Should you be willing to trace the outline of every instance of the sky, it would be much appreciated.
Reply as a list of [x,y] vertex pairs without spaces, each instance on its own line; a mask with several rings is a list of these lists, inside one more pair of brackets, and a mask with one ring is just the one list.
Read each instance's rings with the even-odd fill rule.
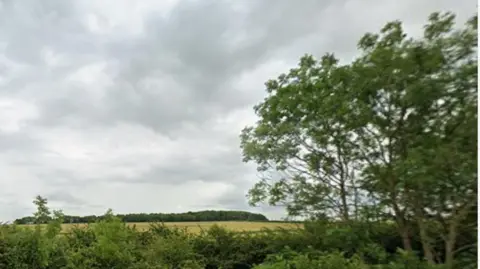
[[357,41],[366,32],[377,32],[387,21],[402,20],[407,31],[413,35],[420,34],[429,14],[436,11],[453,11],[462,23],[477,11],[476,0],[322,0],[243,0],[165,0],[161,1],[145,0],[0,0],[0,222],[32,214],[34,196],[41,195],[48,199],[50,207],[72,215],[103,214],[109,207],[118,213],[161,212],[182,212],[209,209],[244,210],[263,213],[269,218],[278,219],[285,215],[282,208],[264,206],[252,208],[247,205],[246,192],[259,178],[254,165],[243,163],[239,142],[241,128],[256,123],[252,107],[266,96],[264,83],[295,66],[301,56],[307,53],[317,56],[332,52],[345,63],[355,58]]

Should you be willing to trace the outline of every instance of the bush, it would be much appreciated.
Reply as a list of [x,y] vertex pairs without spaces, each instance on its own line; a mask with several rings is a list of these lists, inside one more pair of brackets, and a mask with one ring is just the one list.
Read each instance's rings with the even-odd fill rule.
[[150,266],[160,265],[160,264],[172,269],[191,268],[204,268],[204,264],[203,257],[195,252],[193,246],[193,242],[187,237],[179,235],[172,235],[167,237],[157,237],[154,242],[147,247],[143,254],[144,261]]
[[321,255],[313,257],[310,255],[296,255],[295,253],[291,253],[293,256],[286,257],[282,255],[276,256],[273,261],[255,267],[255,269],[368,269],[369,267],[358,258],[351,258],[349,259],[345,258],[343,253],[337,252]]
[[[44,229],[40,226],[24,228],[13,225],[0,225],[0,269],[81,269],[94,268],[151,269],[167,269],[186,268],[194,269],[207,268],[238,269],[249,268],[266,269],[289,268],[341,268],[396,269],[416,268],[421,269],[441,269],[441,266],[430,266],[422,262],[421,252],[417,255],[396,251],[402,245],[392,225],[378,223],[374,224],[351,223],[347,224],[320,222],[307,222],[304,229],[267,229],[257,232],[232,232],[218,226],[214,226],[195,235],[184,229],[170,228],[161,223],[153,224],[148,231],[141,231],[131,228],[114,216],[108,214],[100,222],[81,227],[74,227],[66,234],[61,234],[54,220]],[[474,268],[476,257],[469,252],[465,252],[457,261],[457,268]]]
[[399,251],[396,261],[391,262],[388,264],[379,264],[375,265],[369,264],[362,260],[359,256],[355,255],[350,258],[345,258],[345,253],[340,252],[322,253],[299,254],[294,252],[284,253],[270,257],[269,258],[266,263],[254,267],[254,269],[443,269],[442,265],[429,265],[410,253]]

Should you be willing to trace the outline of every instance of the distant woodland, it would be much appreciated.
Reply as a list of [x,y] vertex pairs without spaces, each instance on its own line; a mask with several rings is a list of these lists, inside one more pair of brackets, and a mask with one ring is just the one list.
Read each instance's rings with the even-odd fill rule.
[[[208,210],[206,211],[180,213],[147,213],[125,214],[121,214],[115,215],[125,222],[188,222],[211,221],[269,221],[264,215],[260,214],[242,211],[222,211]],[[88,216],[77,216],[65,215],[63,223],[88,223],[95,222],[105,217],[92,215]],[[35,223],[35,217],[31,216],[20,218],[15,220],[15,224],[28,224]]]

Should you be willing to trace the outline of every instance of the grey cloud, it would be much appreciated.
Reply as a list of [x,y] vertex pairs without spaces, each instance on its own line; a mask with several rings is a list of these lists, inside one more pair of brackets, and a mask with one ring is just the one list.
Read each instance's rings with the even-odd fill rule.
[[[85,199],[80,198],[72,194],[66,190],[60,190],[58,191],[50,192],[43,195],[48,198],[49,203],[53,204],[52,209],[61,209],[64,214],[71,215],[91,215],[104,213],[106,211],[106,207],[101,205],[93,204],[89,202]],[[88,213],[78,213],[79,211]]]
[[[246,198],[245,194],[247,190],[243,184],[238,184],[235,189],[232,190],[225,193],[218,198],[212,203],[198,203],[190,205],[195,210],[207,210],[212,208],[216,208],[226,210],[233,210],[248,211],[254,209],[254,208],[250,207]],[[262,208],[256,208],[258,210],[262,211]]]
[[240,183],[244,180],[244,176],[250,172],[249,167],[242,165],[240,153],[236,149],[225,152],[217,152],[213,157],[193,156],[184,156],[180,155],[172,157],[168,163],[155,165],[144,173],[140,173],[135,178],[119,177],[113,178],[108,180],[115,181],[124,182],[132,184],[141,184],[146,183],[179,185],[193,181],[212,182],[227,182],[232,184],[236,184]]
[[42,150],[40,142],[28,133],[4,133],[0,131],[0,152],[5,152],[9,151],[22,152],[36,150]]
[[30,64],[39,64],[41,60],[40,56],[40,52],[43,47],[51,47],[61,51],[67,50],[78,53],[82,50],[88,49],[86,39],[80,38],[85,35],[85,30],[79,22],[76,6],[76,2],[68,2],[59,0],[33,1],[19,1],[7,0],[2,2],[3,3],[0,10],[0,23],[2,26],[2,33],[0,36],[0,41],[7,42],[5,53],[6,56],[13,60]]
[[[303,1],[292,8],[287,1],[280,1],[272,8],[269,1],[259,1],[250,6],[245,14],[233,11],[230,3],[222,1],[182,1],[173,10],[167,20],[151,16],[146,20],[145,34],[133,41],[118,39],[101,49],[109,55],[106,61],[123,63],[117,68],[112,65],[110,72],[117,72],[113,85],[109,88],[101,106],[94,106],[89,96],[81,88],[73,90],[69,89],[70,96],[57,98],[53,96],[43,104],[44,122],[54,124],[60,118],[81,118],[84,124],[102,124],[123,121],[140,123],[165,133],[170,132],[185,122],[194,122],[200,124],[216,114],[223,113],[235,107],[243,106],[250,103],[263,93],[259,91],[259,96],[249,96],[233,90],[229,82],[242,72],[255,67],[273,55],[279,49],[295,42],[296,39],[315,30],[318,20],[315,15],[329,2]],[[231,41],[241,35],[247,36],[240,46]],[[162,78],[164,82],[147,85],[146,81],[153,78]],[[83,43],[77,47],[88,48]],[[283,16],[287,11],[291,16]],[[92,51],[100,51],[93,46]],[[84,33],[82,39],[89,35]]]
[[246,190],[241,189],[243,190],[241,191],[237,190],[237,191],[230,193],[228,193],[217,200],[217,206],[221,206],[225,208],[230,208],[238,210],[248,210],[250,207],[246,198],[246,195],[242,192]]
[[87,202],[83,199],[81,199],[67,192],[63,191],[53,191],[55,192],[46,193],[46,198],[47,196],[49,201],[66,203],[67,204],[74,204],[72,205],[79,204],[84,204]]
[[[99,184],[116,183],[138,187],[188,184],[194,181],[213,183],[223,182],[237,188],[202,206],[215,208],[248,209],[245,194],[255,176],[255,170],[242,164],[238,146],[238,135],[222,131],[214,132],[215,118],[220,118],[237,109],[250,108],[264,96],[263,83],[269,78],[251,82],[258,90],[243,91],[233,84],[239,77],[272,60],[285,62],[293,67],[301,55],[309,53],[319,56],[327,52],[334,52],[343,59],[349,59],[355,55],[356,40],[366,31],[376,31],[388,20],[401,19],[409,29],[420,29],[429,13],[439,10],[454,10],[462,21],[476,10],[476,2],[468,0],[411,1],[375,0],[367,2],[361,0],[325,1],[309,0],[293,2],[289,0],[233,1],[181,1],[164,17],[152,11],[143,17],[143,32],[132,34],[111,29],[110,33],[93,33],[84,23],[87,14],[97,12],[87,1],[35,0],[0,0],[0,98],[6,97],[24,100],[36,106],[40,113],[39,118],[23,122],[28,126],[15,133],[0,132],[0,164],[10,168],[11,186],[15,186],[15,177],[24,177],[24,182],[40,183],[37,191],[66,204],[73,211],[89,214],[88,210],[99,210],[101,206],[88,204],[85,197],[75,197],[77,190],[88,185],[93,189]],[[89,136],[91,129],[109,130],[119,123],[142,125],[154,130],[158,135],[169,136],[172,140],[193,137],[201,143],[212,145],[212,149],[187,154],[179,147],[165,163],[145,159],[153,156],[132,150],[134,156],[114,158],[105,162],[65,156],[47,157],[55,152],[55,139],[41,140],[56,135],[56,129]],[[93,83],[69,82],[65,78],[83,67],[100,62],[105,62],[105,69],[91,74]],[[25,206],[32,201],[14,204],[1,200],[0,207],[18,208],[18,214],[27,212]],[[45,56],[46,51],[53,52],[54,62],[51,66]],[[122,175],[122,168],[140,171],[134,175]],[[100,152],[104,148],[100,133],[96,142]],[[61,143],[83,143],[81,137]],[[259,208],[263,211],[278,214],[278,209]],[[213,149],[214,144],[222,144],[226,150]],[[72,151],[80,151],[81,145],[72,145]],[[106,82],[95,78],[102,72]],[[129,135],[119,131],[112,136]],[[8,214],[16,213],[13,208]]]
[[[236,11],[229,1],[180,1],[166,18],[152,15],[145,19],[144,36],[110,39],[88,32],[82,23],[79,8],[57,0],[50,0],[41,3],[34,1],[27,6],[8,0],[3,9],[5,14],[3,23],[9,30],[2,40],[8,43],[5,54],[13,59],[39,64],[37,72],[43,73],[38,58],[41,47],[50,47],[57,52],[88,56],[93,60],[105,60],[112,64],[107,71],[114,74],[114,82],[100,104],[95,104],[83,86],[62,86],[69,89],[60,89],[55,84],[47,85],[34,90],[47,92],[50,96],[42,100],[43,119],[39,123],[52,125],[75,121],[79,124],[96,124],[103,125],[120,121],[140,123],[167,134],[185,122],[203,123],[213,116],[254,102],[262,94],[259,86],[259,95],[251,96],[229,89],[231,80],[240,73],[253,68],[273,56],[280,50],[294,44],[298,47],[292,52],[297,59],[303,52],[323,53],[330,51],[347,53],[355,48],[355,43],[365,26],[374,31],[385,22],[359,16],[348,16],[337,21],[338,14],[345,8],[352,8],[352,3],[359,6],[359,1],[322,1],[308,0],[293,4],[289,1],[263,1],[247,2],[244,11]],[[402,16],[410,15],[414,24],[423,23],[428,13],[417,7],[412,13],[408,4],[398,9]],[[438,8],[452,7],[447,0],[438,2]],[[66,66],[55,70],[60,80]],[[156,78],[164,81],[149,84],[145,81]],[[19,19],[11,20],[6,11],[17,15]],[[463,9],[467,8],[469,1],[459,1]],[[314,46],[323,45],[324,49],[320,52]],[[41,23],[23,18],[31,16]],[[396,19],[389,17],[389,13],[385,13],[385,20]],[[69,60],[79,64],[79,58]],[[383,6],[388,7],[391,2],[384,2]],[[59,91],[69,93],[58,96]],[[427,4],[422,2],[422,7],[429,8]],[[359,30],[352,35],[352,29]],[[242,37],[246,36],[237,42],[232,42]]]
[[63,190],[67,191],[71,191],[73,192],[76,188],[84,186],[87,184],[94,184],[99,181],[87,175],[81,175],[73,171],[65,169],[59,168],[51,168],[46,171],[40,171],[35,174],[37,178],[43,181],[48,182],[50,186]]

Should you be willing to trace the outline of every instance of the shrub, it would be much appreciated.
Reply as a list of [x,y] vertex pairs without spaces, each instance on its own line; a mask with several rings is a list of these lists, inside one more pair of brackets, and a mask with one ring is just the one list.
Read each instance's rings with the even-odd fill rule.
[[[236,269],[251,268],[264,269],[341,268],[396,269],[442,269],[441,265],[435,266],[425,264],[419,255],[395,250],[401,245],[392,225],[377,223],[368,225],[360,223],[344,223],[310,222],[305,224],[305,229],[267,229],[257,232],[233,232],[218,226],[214,226],[197,234],[191,234],[186,229],[170,228],[161,223],[153,224],[148,231],[141,231],[131,228],[111,214],[107,214],[101,221],[86,226],[73,228],[66,234],[60,234],[58,223],[54,219],[44,229],[40,226],[26,228],[13,225],[0,225],[0,269],[81,269],[94,268],[149,269],[172,269],[181,268],[192,269],[209,268]],[[458,256],[456,268],[475,268],[476,256],[470,251]]]
[[148,266],[153,267],[157,265],[167,266],[166,268],[176,269],[189,268],[193,269],[200,268],[204,268],[204,264],[203,257],[199,254],[195,253],[193,246],[193,243],[188,237],[180,235],[172,234],[172,235],[163,237],[159,236],[152,244],[148,246],[142,256]]
[[368,269],[369,267],[359,259],[355,257],[349,259],[345,258],[343,253],[337,252],[331,253],[317,256],[313,258],[311,256],[303,254],[298,256],[296,253],[289,253],[294,256],[285,257],[284,255],[276,256],[273,261],[260,265],[255,267],[255,269]]

